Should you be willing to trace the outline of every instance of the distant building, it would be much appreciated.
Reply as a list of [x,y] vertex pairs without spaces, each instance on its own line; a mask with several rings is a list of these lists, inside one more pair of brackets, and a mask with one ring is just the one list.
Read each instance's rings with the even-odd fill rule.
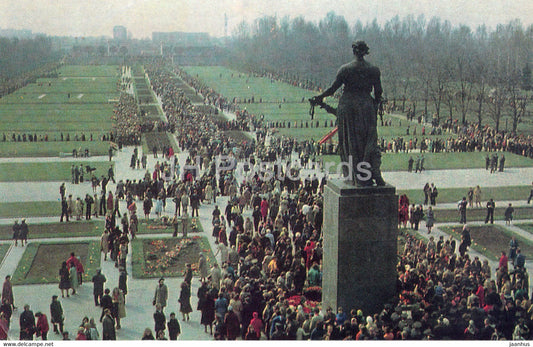
[[122,26],[115,26],[113,29],[113,36],[114,40],[121,41],[126,41],[127,39],[127,31],[126,27]]

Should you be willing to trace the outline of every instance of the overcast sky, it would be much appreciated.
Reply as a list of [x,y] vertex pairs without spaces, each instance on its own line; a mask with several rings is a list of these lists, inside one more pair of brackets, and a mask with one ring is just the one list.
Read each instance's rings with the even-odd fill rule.
[[301,16],[308,20],[316,22],[323,18],[327,12],[332,11],[339,15],[343,15],[351,27],[359,19],[365,24],[376,18],[381,25],[397,14],[402,18],[410,14],[417,16],[422,14],[428,19],[436,15],[444,20],[448,20],[454,25],[465,24],[474,29],[481,23],[493,28],[498,24],[505,24],[514,19],[520,19],[524,26],[529,26],[533,21],[533,1],[528,0],[343,0],[157,0],[0,0],[0,28],[26,29],[51,35],[80,36],[112,36],[112,29],[116,24],[125,26],[134,38],[150,38],[153,31],[172,31],[205,32],[217,37],[224,36],[224,14],[228,15],[228,35],[242,19],[250,23],[255,19],[266,15],[289,16],[293,18]]

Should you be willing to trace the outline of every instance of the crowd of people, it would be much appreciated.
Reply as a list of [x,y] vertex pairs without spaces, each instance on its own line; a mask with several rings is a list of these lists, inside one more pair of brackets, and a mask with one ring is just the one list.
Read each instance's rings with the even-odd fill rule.
[[[380,145],[383,151],[396,153],[401,152],[409,152],[417,150],[421,152],[437,153],[442,152],[509,152],[530,158],[533,158],[533,138],[529,135],[519,135],[508,132],[497,132],[488,125],[480,129],[477,123],[466,123],[465,125],[447,126],[445,124],[437,126],[432,126],[426,133],[426,126],[421,124],[421,132],[417,138],[417,127],[415,126],[411,129],[409,125],[406,129],[406,135],[390,139],[381,138]],[[448,138],[436,135],[450,134]]]
[[[120,274],[119,284],[112,290],[105,288],[106,278],[99,270],[92,278],[95,306],[101,306],[102,340],[114,340],[126,312],[127,279],[126,264],[130,240],[135,238],[138,226],[137,210],[141,208],[148,219],[153,209],[159,219],[167,207],[176,216],[197,216],[200,204],[213,205],[211,234],[221,261],[208,268],[203,254],[198,255],[198,276],[194,279],[191,264],[185,269],[179,297],[180,312],[184,321],[189,320],[193,309],[190,301],[192,280],[200,281],[197,310],[201,311],[200,323],[218,340],[382,340],[465,339],[490,340],[531,338],[533,310],[528,291],[528,277],[517,244],[512,246],[511,268],[503,254],[494,280],[488,262],[469,257],[468,248],[471,243],[468,226],[464,227],[457,255],[455,238],[423,241],[402,232],[404,247],[398,261],[397,298],[392,298],[380,313],[363,313],[355,307],[320,307],[320,288],[322,284],[323,190],[327,178],[303,177],[289,165],[292,152],[297,152],[303,167],[309,167],[322,149],[312,141],[299,141],[285,137],[273,139],[269,149],[262,141],[236,141],[222,133],[228,129],[247,129],[237,121],[226,123],[218,121],[213,112],[200,112],[174,83],[176,75],[195,88],[209,103],[222,110],[237,111],[228,100],[180,70],[171,70],[162,65],[152,64],[145,68],[156,94],[162,102],[168,124],[181,148],[190,152],[185,167],[180,167],[174,155],[163,158],[150,170],[143,164],[146,175],[142,180],[119,180],[114,194],[101,185],[101,195],[87,196],[92,202],[86,207],[87,219],[94,214],[88,206],[95,205],[94,213],[105,217],[105,228],[100,240],[105,262],[108,256]],[[154,307],[153,318],[155,337],[149,326],[142,335],[142,340],[159,339],[177,339],[182,331],[175,313],[165,314],[169,291],[163,278],[159,278],[153,297],[147,294]],[[137,144],[143,129],[142,117],[138,117],[134,98],[121,96],[114,118],[118,139],[125,144]],[[285,160],[272,168],[278,174],[266,179],[249,168],[242,181],[238,179],[234,168],[216,171],[216,160],[222,155],[249,164],[251,159]],[[37,330],[45,340],[48,327],[45,313],[34,314],[26,305],[20,319],[21,339],[32,339]],[[59,289],[74,294],[83,272],[82,263],[73,255],[61,265]],[[410,223],[415,230],[425,214],[421,206],[410,205],[407,196],[400,200],[400,224]],[[61,220],[83,215],[70,195],[60,188],[63,209]],[[54,295],[50,308],[51,322],[58,333],[63,333],[64,316],[58,298]],[[437,187],[428,184],[424,191],[428,206],[426,224],[430,233],[434,218],[432,207],[436,205]],[[80,326],[76,339],[83,340],[100,338],[94,319],[87,319]],[[14,307],[13,293],[6,289],[2,294],[2,303]],[[7,313],[0,307],[0,328],[4,327]],[[261,139],[266,139],[259,123],[253,125]],[[126,200],[127,211],[119,211],[120,200]],[[140,167],[135,156],[131,170]],[[174,202],[173,210],[166,203]],[[142,201],[142,206],[137,207],[136,201]]]
[[115,141],[119,142],[125,145],[140,145],[141,134],[142,130],[151,127],[150,123],[146,120],[140,117],[138,110],[138,106],[134,97],[126,93],[121,93],[118,103],[115,104],[114,109],[114,113],[112,117],[114,127],[113,132],[115,135]]

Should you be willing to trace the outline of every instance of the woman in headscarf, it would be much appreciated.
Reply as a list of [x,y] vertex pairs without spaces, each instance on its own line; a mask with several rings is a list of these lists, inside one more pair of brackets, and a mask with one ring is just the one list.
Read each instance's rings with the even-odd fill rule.
[[250,326],[253,326],[253,328],[256,334],[257,338],[260,338],[261,336],[261,332],[263,327],[263,323],[259,316],[258,312],[253,312],[253,317],[250,322]]

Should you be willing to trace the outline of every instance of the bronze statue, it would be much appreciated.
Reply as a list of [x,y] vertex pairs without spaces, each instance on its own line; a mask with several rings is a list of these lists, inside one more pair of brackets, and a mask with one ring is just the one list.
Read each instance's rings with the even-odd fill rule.
[[[331,86],[321,94],[310,99],[311,105],[323,105],[323,99],[334,94],[337,89],[344,85],[344,89],[336,111],[338,127],[339,151],[342,162],[349,163],[351,158],[352,167],[350,180],[359,186],[385,185],[380,169],[381,161],[381,155],[377,140],[377,111],[381,104],[382,90],[380,78],[380,70],[363,59],[369,53],[369,49],[365,41],[357,41],[352,46],[356,60],[342,66],[339,70],[335,80]],[[372,174],[362,175],[357,174],[365,170]],[[347,169],[343,175],[348,176]]]

